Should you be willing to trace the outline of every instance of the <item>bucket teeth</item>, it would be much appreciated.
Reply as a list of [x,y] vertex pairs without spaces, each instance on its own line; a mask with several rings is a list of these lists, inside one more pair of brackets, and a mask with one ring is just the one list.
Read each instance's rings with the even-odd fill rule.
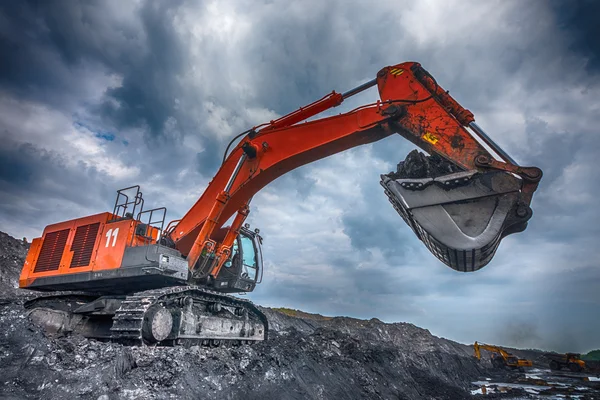
[[408,179],[395,179],[387,175],[381,175],[381,183],[391,203],[404,220],[432,253],[445,264],[458,271],[467,272],[478,270],[490,262],[504,236],[523,230],[530,213],[525,217],[519,217],[516,212],[520,197],[522,181],[511,174],[499,171],[480,173],[476,171],[462,171],[432,178]]

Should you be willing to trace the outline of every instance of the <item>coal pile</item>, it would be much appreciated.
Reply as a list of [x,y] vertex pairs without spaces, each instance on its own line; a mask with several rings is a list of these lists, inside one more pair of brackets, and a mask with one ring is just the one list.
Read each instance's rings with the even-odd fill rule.
[[459,167],[443,158],[435,153],[429,156],[417,150],[412,150],[407,156],[404,161],[401,161],[397,166],[397,170],[386,175],[393,179],[414,179],[433,178],[461,171]]
[[18,285],[18,280],[23,263],[30,245],[24,240],[19,240],[12,237],[3,232],[0,232],[0,298],[3,297],[3,294],[15,292]]
[[[471,398],[472,382],[486,374],[487,366],[473,358],[471,347],[433,336],[430,332],[407,323],[386,324],[376,319],[367,321],[341,317],[332,318],[300,313],[285,309],[263,309],[270,322],[271,334],[267,342],[228,348],[185,347],[131,347],[85,339],[76,335],[49,337],[32,324],[25,315],[23,303],[30,293],[22,292],[16,297],[12,283],[2,286],[0,306],[0,398],[23,399],[33,398],[130,399],[195,399],[199,398],[224,399],[456,399]],[[0,270],[13,283],[23,261],[26,245],[2,234]]]

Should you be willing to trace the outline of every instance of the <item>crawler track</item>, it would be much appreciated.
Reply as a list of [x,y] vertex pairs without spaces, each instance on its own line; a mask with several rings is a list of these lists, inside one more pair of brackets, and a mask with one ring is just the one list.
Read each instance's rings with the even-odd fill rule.
[[87,337],[118,342],[129,345],[220,345],[250,343],[266,340],[268,335],[268,322],[265,316],[252,302],[221,293],[192,286],[183,286],[144,291],[125,296],[103,296],[87,293],[64,293],[41,296],[25,303],[29,316],[34,322],[50,333],[63,332],[73,332]]
[[[126,297],[113,317],[113,324],[111,328],[111,336],[113,340],[128,344],[157,343],[170,345],[191,344],[218,345],[225,341],[234,344],[246,341],[250,342],[266,340],[268,333],[268,321],[262,312],[249,301],[207,290],[189,286],[166,289],[159,289],[136,293]],[[163,340],[157,341],[148,330],[152,322],[149,318],[154,307],[168,310],[173,317],[171,333]]]

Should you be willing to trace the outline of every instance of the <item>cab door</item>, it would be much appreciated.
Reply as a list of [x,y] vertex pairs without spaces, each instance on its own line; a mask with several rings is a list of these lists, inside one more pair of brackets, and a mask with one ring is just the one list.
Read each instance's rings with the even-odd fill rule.
[[250,292],[254,290],[260,275],[262,267],[262,256],[258,234],[243,228],[232,246],[231,256],[224,264],[212,285],[216,290],[224,292]]

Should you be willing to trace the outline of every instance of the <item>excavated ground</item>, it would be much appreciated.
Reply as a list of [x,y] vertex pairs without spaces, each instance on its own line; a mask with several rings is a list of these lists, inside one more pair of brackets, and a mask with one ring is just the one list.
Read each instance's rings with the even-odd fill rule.
[[[329,318],[283,309],[263,309],[270,322],[271,336],[266,343],[230,348],[208,348],[126,347],[112,343],[104,343],[72,335],[49,338],[24,315],[23,301],[32,294],[15,289],[17,278],[27,250],[27,244],[0,233],[0,399],[54,398],[75,398],[101,400],[116,399],[195,399],[199,398],[232,399],[461,399],[483,396],[470,394],[485,384],[493,386],[493,382],[516,381],[525,375],[493,371],[489,362],[477,362],[472,355],[472,347],[435,337],[428,331],[406,323],[387,324],[375,319],[367,321],[341,317]],[[485,398],[534,398],[522,388],[517,387],[508,392],[487,394]]]

